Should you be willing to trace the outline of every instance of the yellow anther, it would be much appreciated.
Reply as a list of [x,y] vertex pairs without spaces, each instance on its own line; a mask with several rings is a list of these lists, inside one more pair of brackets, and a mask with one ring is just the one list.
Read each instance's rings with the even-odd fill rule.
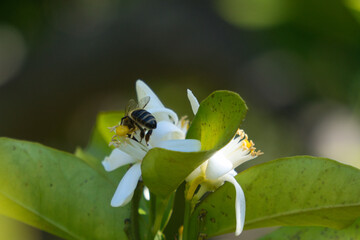
[[248,141],[247,137],[245,140],[244,138],[245,146],[245,147],[249,149],[252,148],[253,144],[253,142],[252,141]]
[[180,124],[181,128],[186,128],[186,131],[189,127],[189,120],[187,120],[187,116],[184,116],[180,118]]
[[126,136],[129,132],[130,130],[127,126],[121,125],[117,127],[116,128],[116,135],[121,136]]
[[239,136],[241,140],[242,139],[245,137],[245,134],[243,130],[242,129],[238,129],[235,136]]

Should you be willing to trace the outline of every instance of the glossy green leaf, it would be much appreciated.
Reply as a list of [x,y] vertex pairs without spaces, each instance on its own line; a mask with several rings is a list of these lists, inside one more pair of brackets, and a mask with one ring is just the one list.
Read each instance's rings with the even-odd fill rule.
[[[100,113],[97,117],[95,128],[90,142],[88,145],[88,151],[91,151],[95,156],[97,152],[98,151],[103,152],[104,150],[111,149],[108,146],[114,134],[114,132],[110,132],[109,128],[119,124],[119,123],[124,115],[124,113],[123,112],[119,112],[113,111],[115,112],[106,112]],[[104,141],[107,145],[106,147],[103,143]]]
[[[123,231],[124,220],[129,217],[131,204],[121,208],[111,208],[110,201],[116,188],[117,184],[100,174],[98,169],[92,167],[73,155],[46,147],[38,144],[4,138],[0,138],[0,212],[29,224],[67,239],[124,239],[125,235]],[[118,173],[120,177],[125,169],[119,169]]]
[[[246,216],[245,229],[274,226],[320,226],[340,228],[349,225],[360,216],[360,170],[329,159],[304,156],[298,156],[276,160],[255,166],[237,175],[236,178],[244,190],[246,199]],[[208,196],[196,209],[191,219],[191,225],[195,226],[192,233],[195,237],[198,232],[205,233],[209,236],[214,236],[235,231],[235,211],[234,207],[235,197],[234,187],[227,183],[216,191]],[[202,218],[198,216],[203,209],[206,213]]]
[[359,219],[348,227],[342,229],[338,229],[322,227],[284,227],[280,228],[265,236],[260,239],[263,240],[286,240],[290,239],[303,240],[314,240],[312,239],[321,240],[339,240],[337,239],[346,240],[350,240],[359,239],[360,233],[360,219]]
[[197,113],[187,133],[187,139],[197,139],[201,141],[202,146],[202,150],[208,150],[219,149],[225,145],[233,136],[246,116],[247,108],[246,104],[238,94],[230,91],[215,91],[204,100],[201,103]]
[[150,189],[151,192],[162,197],[166,197],[176,190],[176,189],[193,170],[209,157],[210,152],[178,152],[159,148],[151,149],[145,157],[142,163],[142,177],[146,186]]
[[89,142],[85,149],[77,148],[75,154],[79,158],[86,162],[90,166],[94,169],[98,171],[98,173],[102,175],[114,184],[117,185],[120,181],[122,177],[125,173],[128,167],[125,166],[115,171],[108,172],[104,171],[104,168],[101,162],[106,156],[110,155],[113,148],[108,145],[114,133],[109,131],[109,127],[115,126],[120,121],[123,116],[123,112],[105,112],[99,114]]
[[244,118],[247,110],[245,103],[238,94],[228,91],[218,91],[213,93],[203,101],[201,103],[198,111],[193,122],[190,127],[186,139],[197,139],[201,141],[203,152],[191,153],[178,152],[162,149],[151,149],[142,162],[142,174],[145,185],[154,193],[160,196],[165,197],[169,196],[185,179],[192,171],[207,159],[216,150],[222,147],[233,137]]

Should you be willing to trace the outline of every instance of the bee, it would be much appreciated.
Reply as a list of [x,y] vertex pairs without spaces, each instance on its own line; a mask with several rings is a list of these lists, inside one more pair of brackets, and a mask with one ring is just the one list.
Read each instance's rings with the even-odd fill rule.
[[134,136],[136,130],[140,130],[140,143],[144,137],[147,144],[153,131],[157,127],[157,123],[155,117],[150,113],[144,109],[150,100],[149,95],[139,100],[138,105],[132,98],[129,102],[125,111],[125,116],[121,120],[120,124],[116,128],[116,136],[127,136],[137,141],[138,141]]

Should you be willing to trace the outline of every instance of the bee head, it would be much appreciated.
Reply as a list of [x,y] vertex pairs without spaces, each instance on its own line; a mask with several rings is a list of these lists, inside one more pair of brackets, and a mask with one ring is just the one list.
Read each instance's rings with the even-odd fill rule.
[[116,135],[121,136],[126,136],[130,131],[130,130],[127,126],[121,125],[117,127],[116,130]]

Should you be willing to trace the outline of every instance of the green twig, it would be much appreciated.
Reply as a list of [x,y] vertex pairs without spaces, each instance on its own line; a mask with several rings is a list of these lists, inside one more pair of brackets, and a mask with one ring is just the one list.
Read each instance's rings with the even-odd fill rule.
[[131,225],[130,229],[131,235],[131,239],[138,240],[142,239],[140,238],[139,219],[139,205],[140,201],[143,191],[143,183],[141,182],[139,182],[137,187],[135,191],[132,199],[131,214]]
[[150,201],[149,218],[149,223],[150,223],[148,231],[147,238],[149,240],[153,240],[155,235],[153,235],[152,230],[154,224],[156,213],[156,195],[155,195],[150,192]]
[[182,236],[182,240],[189,240],[188,232],[189,228],[189,223],[191,212],[191,199],[190,201],[186,200],[185,203],[184,220],[183,231]]
[[150,199],[150,211],[149,215],[150,219],[150,226],[151,226],[148,232],[147,239],[152,240],[154,239],[161,227],[162,219],[163,221],[165,211],[168,204],[169,199],[164,199],[158,198],[153,194],[151,194]]

